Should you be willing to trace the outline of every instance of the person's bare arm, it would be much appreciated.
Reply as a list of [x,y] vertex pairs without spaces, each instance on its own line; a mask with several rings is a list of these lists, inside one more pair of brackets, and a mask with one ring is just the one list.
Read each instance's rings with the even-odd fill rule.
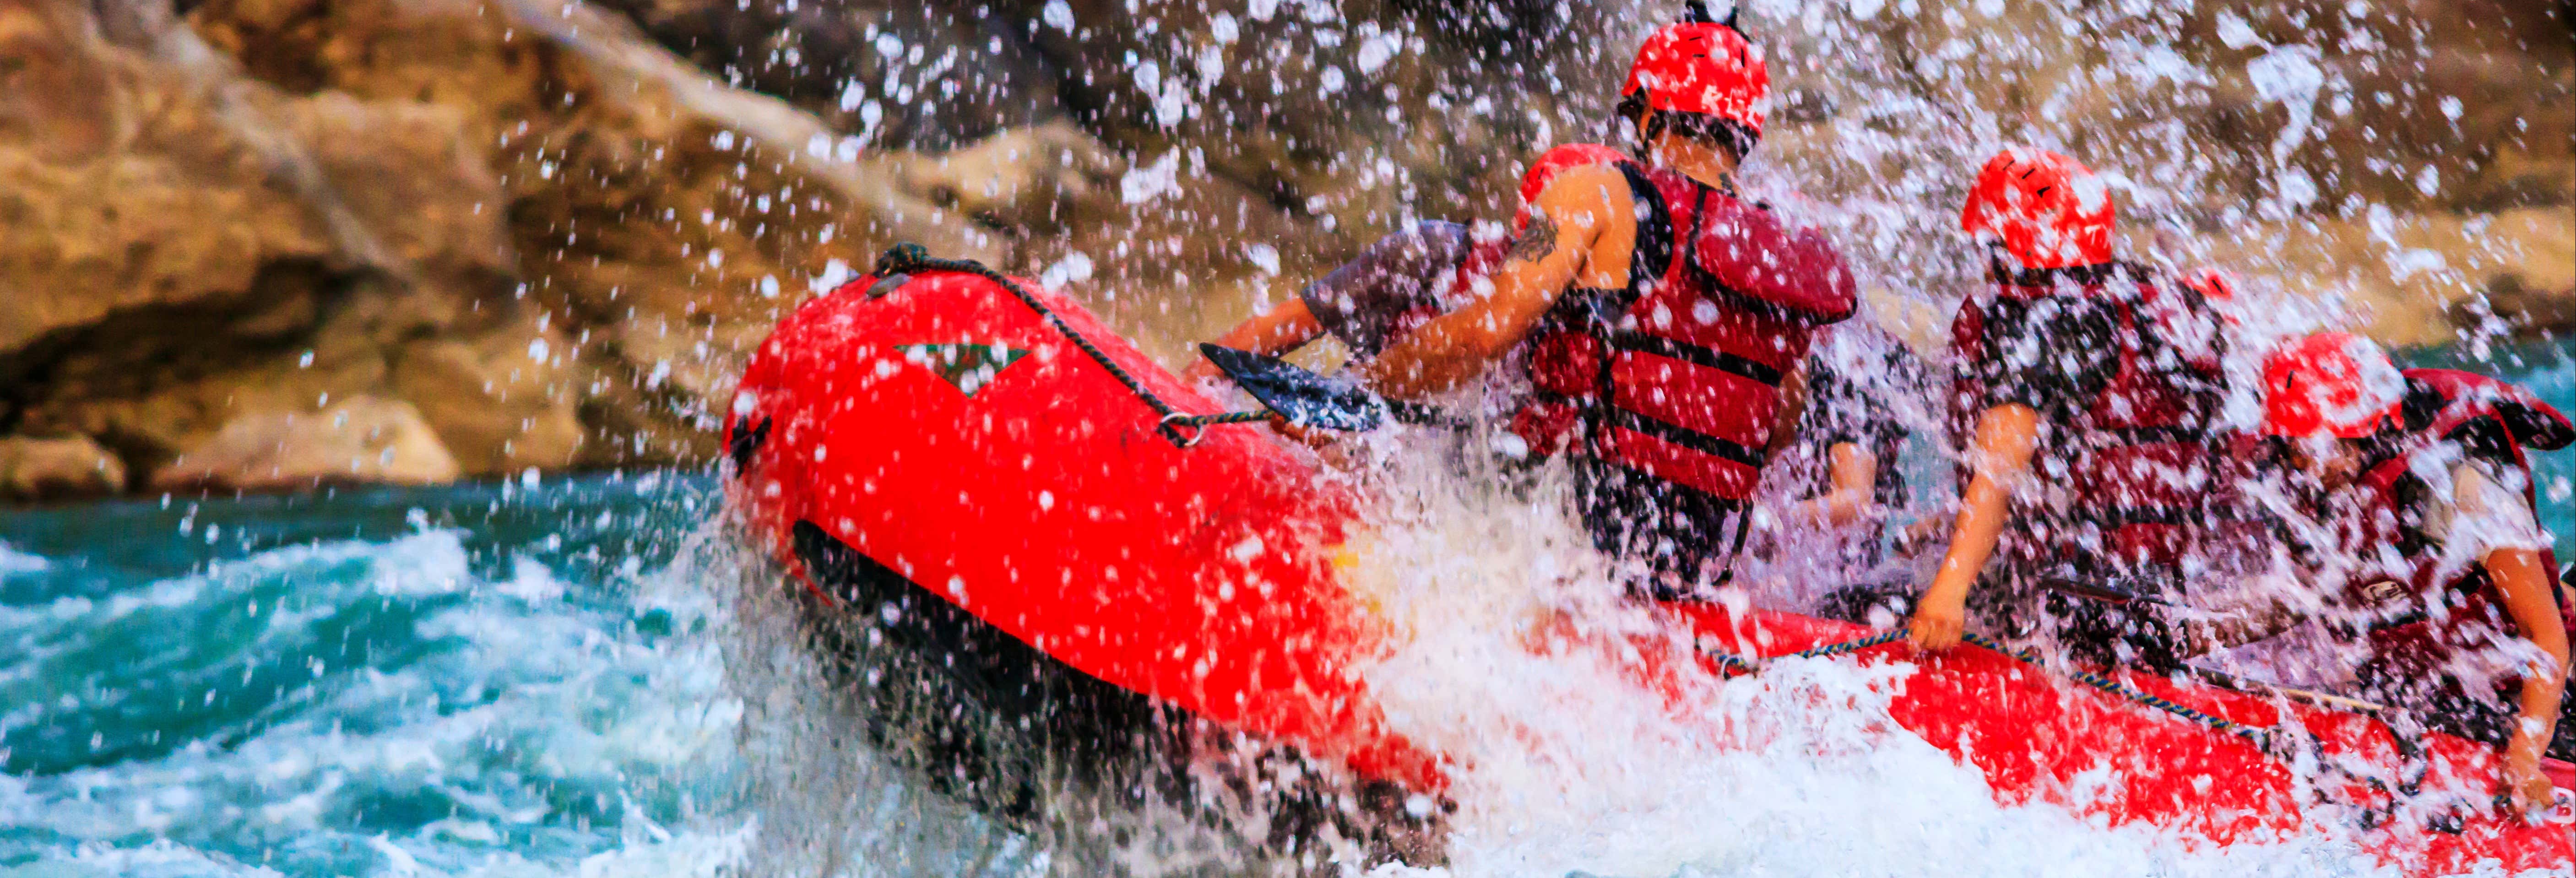
[[1779,388],[1779,397],[1773,417],[1773,423],[1764,451],[1765,461],[1773,460],[1794,442],[1808,402],[1808,377],[1805,359],[1800,359],[1784,376]]
[[1473,378],[1518,343],[1584,270],[1608,231],[1634,225],[1627,181],[1615,168],[1595,166],[1571,170],[1559,175],[1537,199],[1528,222],[1492,278],[1493,292],[1476,302],[1426,322],[1359,368],[1360,376],[1380,394],[1397,399],[1416,399],[1449,389]]
[[2457,513],[2454,529],[2495,541],[2482,548],[2484,569],[2499,591],[2505,612],[2521,634],[2540,654],[2523,672],[2518,702],[2518,721],[2501,753],[2500,790],[2516,808],[2527,813],[2552,802],[2552,784],[2539,769],[2565,694],[2569,656],[2569,638],[2551,576],[2538,547],[2546,542],[2521,491],[2502,485],[2484,466],[2464,465],[2454,469],[2453,499]]
[[1834,444],[1828,451],[1829,492],[1823,500],[1825,519],[1835,525],[1845,525],[1857,520],[1873,506],[1879,460],[1875,454],[1856,443],[1843,442]]
[[[1292,297],[1284,303],[1247,319],[1213,341],[1217,346],[1263,354],[1278,354],[1298,348],[1323,334],[1324,328],[1301,297]],[[1213,364],[1200,356],[1184,371],[1184,377],[1194,380],[1215,377],[1219,372]]]
[[2029,406],[2010,403],[1985,409],[1976,423],[1971,462],[1973,476],[1963,495],[1949,548],[1934,580],[1922,596],[1909,625],[1909,639],[1918,649],[1945,650],[1956,644],[1963,634],[1966,598],[1998,542],[2002,528],[2009,519],[2011,490],[2028,468],[2037,443],[2038,412]]
[[2551,739],[2565,693],[2570,650],[2569,639],[2546,569],[2538,552],[2530,549],[2498,549],[2485,556],[2485,568],[2501,590],[2508,616],[2544,656],[2523,674],[2519,700],[2520,720],[2503,752],[2502,785],[2517,809],[2527,812],[2552,803],[2551,781],[2540,771],[2540,762]]

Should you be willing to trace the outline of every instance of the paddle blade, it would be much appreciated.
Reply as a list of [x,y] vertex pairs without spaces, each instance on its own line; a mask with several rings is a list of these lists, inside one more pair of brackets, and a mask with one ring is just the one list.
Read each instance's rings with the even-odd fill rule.
[[1201,353],[1231,380],[1266,407],[1298,426],[1344,431],[1366,431],[1376,429],[1387,415],[1384,405],[1376,397],[1349,380],[1321,375],[1274,357],[1202,343]]

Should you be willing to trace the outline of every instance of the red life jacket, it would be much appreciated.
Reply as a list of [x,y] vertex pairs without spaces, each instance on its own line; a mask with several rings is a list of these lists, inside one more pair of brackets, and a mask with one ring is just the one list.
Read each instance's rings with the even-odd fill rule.
[[[2422,530],[2425,485],[2412,474],[2412,461],[2436,440],[2500,445],[2525,477],[2525,501],[2536,504],[2537,492],[2529,480],[2528,449],[2555,450],[2576,441],[2576,424],[2522,387],[2473,373],[2439,369],[2407,369],[2411,405],[2433,410],[2428,424],[2407,440],[2403,449],[2367,467],[2355,484],[2364,501],[2343,537],[2358,557],[2367,558],[2381,546],[2395,546],[2405,565],[2392,576],[2358,577],[2347,587],[2346,603],[2373,617],[2368,636],[2375,654],[2417,667],[2438,668],[2448,654],[2485,645],[2491,635],[2520,636],[2482,562],[2446,570],[2437,548]],[[2544,549],[2541,556],[2567,625],[2576,631],[2576,610],[2559,591],[2555,553]],[[2440,613],[2431,610],[2436,599],[2446,606]]]
[[[2223,484],[2215,477],[2207,424],[2218,403],[2223,371],[2214,318],[2200,294],[2158,282],[2148,269],[2125,262],[2071,268],[2028,270],[1998,280],[1990,299],[1971,297],[1963,302],[1952,326],[1952,348],[1958,363],[1977,364],[1996,340],[1987,336],[1988,310],[2003,299],[2036,304],[2054,298],[2075,300],[2108,336],[2039,338],[2042,349],[2103,344],[2108,376],[2090,396],[2067,407],[2064,420],[2033,464],[2033,477],[2063,502],[2017,512],[2001,547],[2009,563],[2040,566],[2070,562],[2089,573],[2136,573],[2138,564],[2169,571],[2185,562]],[[1975,370],[1962,366],[1954,380],[1952,415],[1957,436],[1970,436],[1987,397]]]
[[1789,227],[1767,210],[1673,172],[1621,161],[1640,216],[1627,287],[1614,289],[1578,288],[1562,296],[1523,345],[1532,399],[1514,414],[1512,429],[1538,454],[1573,448],[1589,457],[1733,504],[1748,501],[1758,479],[1785,375],[1804,358],[1816,329],[1848,318],[1856,308],[1855,280],[1836,251],[1818,231]]

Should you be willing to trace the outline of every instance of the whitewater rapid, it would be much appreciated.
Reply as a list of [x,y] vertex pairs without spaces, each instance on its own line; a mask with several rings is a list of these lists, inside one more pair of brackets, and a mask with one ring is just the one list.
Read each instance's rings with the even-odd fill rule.
[[[14,514],[0,570],[0,704],[7,773],[0,777],[0,862],[29,875],[704,875],[740,857],[758,822],[727,802],[739,761],[730,741],[741,707],[721,686],[722,669],[706,630],[718,604],[710,591],[667,579],[669,549],[636,551],[622,530],[687,518],[706,486],[658,478],[544,488],[390,492],[305,502],[136,503]],[[583,540],[580,527],[539,524],[557,511],[613,521]]]

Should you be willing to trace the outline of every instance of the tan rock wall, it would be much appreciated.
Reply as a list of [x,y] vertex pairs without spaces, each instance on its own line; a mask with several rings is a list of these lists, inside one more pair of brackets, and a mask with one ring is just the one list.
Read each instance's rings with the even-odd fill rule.
[[[712,439],[695,410],[723,393],[741,353],[829,267],[859,265],[899,236],[990,259],[989,244],[852,156],[802,152],[825,129],[778,102],[727,87],[582,8],[411,0],[264,0],[199,4],[183,22],[147,4],[6,0],[0,10],[0,226],[0,430],[93,437],[142,472],[159,472],[243,420],[308,415],[359,395],[409,406],[463,474],[708,460]],[[176,475],[158,484],[239,484]]]
[[[705,462],[713,455],[710,418],[741,358],[784,309],[905,239],[1063,284],[1167,361],[1394,226],[1422,218],[1501,221],[1522,164],[1546,144],[1611,136],[1603,118],[1635,42],[1673,7],[1631,0],[1514,5],[1442,0],[1002,0],[969,8],[875,0],[681,0],[209,0],[180,18],[142,0],[0,0],[0,435],[87,438],[144,483],[246,418],[307,417],[359,397],[408,406],[462,473]],[[2225,266],[2286,312],[2361,321],[2408,344],[2576,323],[2576,44],[2565,4],[2525,0],[2068,4],[2033,1],[1750,2],[1744,23],[1771,55],[1780,102],[1747,181],[1824,216],[1863,264],[1876,317],[1928,341],[1980,272],[1952,211],[1982,151],[2009,140],[2061,147],[2116,176],[2132,252],[2172,264]]]
[[173,462],[152,475],[151,486],[164,491],[214,490],[251,492],[303,489],[335,484],[431,485],[448,483],[464,473],[460,465],[416,407],[402,401],[363,396],[341,401],[317,412],[256,411],[234,418],[211,435],[182,451]]
[[94,497],[115,494],[125,488],[127,473],[119,459],[87,437],[41,437],[11,436],[0,439],[0,497],[21,501],[35,501]]

